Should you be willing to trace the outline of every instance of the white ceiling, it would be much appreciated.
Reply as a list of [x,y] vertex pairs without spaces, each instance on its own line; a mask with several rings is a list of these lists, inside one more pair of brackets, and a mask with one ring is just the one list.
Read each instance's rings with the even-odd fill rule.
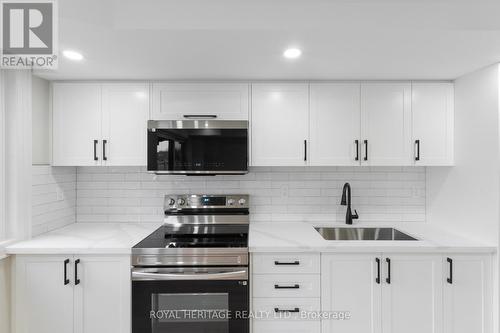
[[[500,0],[162,0],[59,0],[59,47],[79,50],[85,55],[85,61],[77,64],[61,57],[58,71],[38,72],[40,76],[50,79],[408,79],[452,79],[487,65],[500,61]],[[299,46],[303,51],[302,58],[292,61],[283,59],[282,51],[289,46]]]

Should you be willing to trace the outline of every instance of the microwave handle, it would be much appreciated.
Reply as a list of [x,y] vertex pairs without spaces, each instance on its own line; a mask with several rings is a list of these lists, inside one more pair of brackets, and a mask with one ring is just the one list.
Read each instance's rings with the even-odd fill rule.
[[199,118],[203,119],[206,118],[213,119],[217,118],[217,115],[183,115],[183,117],[188,119],[193,118]]
[[229,272],[207,273],[182,274],[170,273],[160,273],[150,272],[132,271],[132,280],[246,280],[248,277],[248,272],[245,268],[244,270],[233,271]]

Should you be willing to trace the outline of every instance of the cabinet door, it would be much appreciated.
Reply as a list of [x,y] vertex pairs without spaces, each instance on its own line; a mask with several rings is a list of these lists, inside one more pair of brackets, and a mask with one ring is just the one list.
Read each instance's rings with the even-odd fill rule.
[[442,304],[443,292],[441,255],[387,255],[383,260],[384,268],[382,294],[383,333],[442,333]]
[[149,86],[145,83],[138,83],[136,84],[104,84],[102,88],[103,116],[102,128],[103,156],[103,164],[110,166],[146,166],[146,153],[147,123],[149,112]]
[[360,96],[360,84],[354,83],[336,83],[332,84],[311,84],[310,89],[310,129],[311,151],[310,155],[311,165],[337,165],[342,166],[359,165],[360,161]]
[[249,84],[227,83],[200,83],[196,84],[188,83],[158,83],[153,85],[153,96],[152,119],[157,120],[166,120],[189,119],[189,116],[194,116],[199,115],[207,117],[213,116],[217,119],[230,120],[248,120],[249,100]]
[[411,87],[410,83],[367,83],[361,85],[361,121],[362,151],[362,165],[374,165],[389,166],[393,165],[402,166],[412,164],[411,155],[411,150],[408,143],[411,139]]
[[252,139],[252,166],[300,166],[307,165],[307,157],[309,109],[309,96],[307,84],[284,84],[280,85],[266,84],[253,84],[252,89],[252,111],[251,115]]
[[101,94],[100,85],[89,83],[53,83],[53,166],[88,166],[101,165],[101,148],[100,144],[101,134]]
[[414,156],[415,164],[428,166],[439,165],[453,165],[454,129],[454,92],[452,83],[412,83],[412,125]]
[[66,256],[16,256],[15,265],[15,297],[14,302],[15,306],[14,333],[47,333],[62,332],[69,333],[73,332],[73,282],[71,274],[72,269],[71,262],[67,262],[67,284],[65,284],[65,261],[73,258]]
[[333,255],[322,255],[321,293],[322,311],[349,311],[351,316],[349,320],[326,319],[322,321],[322,333],[357,333],[361,332],[370,333],[381,332],[381,315],[380,311],[381,301],[381,283],[377,279],[379,275],[379,264],[376,260],[381,258],[374,255]]
[[75,286],[75,333],[117,333],[130,332],[130,323],[131,319],[130,314],[131,285],[130,278],[130,256],[75,256],[75,260],[80,259],[77,269],[77,277],[81,282]]
[[489,256],[466,255],[450,255],[451,264],[446,256],[443,260],[443,264],[445,268],[444,289],[444,333],[483,333],[492,332],[492,293],[491,286],[492,282],[491,259]]

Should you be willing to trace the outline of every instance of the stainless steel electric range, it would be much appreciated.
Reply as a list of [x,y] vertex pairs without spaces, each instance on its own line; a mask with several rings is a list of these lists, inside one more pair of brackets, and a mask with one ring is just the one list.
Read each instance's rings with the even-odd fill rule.
[[250,330],[247,315],[249,308],[248,248],[249,199],[247,195],[171,195],[165,197],[165,223],[150,235],[132,248],[132,333],[246,333]]

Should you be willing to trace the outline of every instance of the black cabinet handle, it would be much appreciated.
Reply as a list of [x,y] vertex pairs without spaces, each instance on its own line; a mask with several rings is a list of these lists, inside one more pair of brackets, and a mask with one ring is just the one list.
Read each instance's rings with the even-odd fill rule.
[[299,308],[289,309],[284,309],[274,308],[275,313],[296,313],[300,312],[300,309]]
[[364,161],[368,161],[368,140],[364,140],[365,152]]
[[78,277],[78,264],[80,263],[80,259],[76,259],[78,260],[75,260],[75,264],[74,268],[75,272],[75,285],[81,284],[80,283],[80,279]]
[[375,280],[377,284],[380,284],[380,273],[381,275],[380,268],[380,259],[378,258],[374,259],[376,260],[377,266],[377,276]]
[[298,289],[301,287],[297,284],[289,286],[281,286],[276,284],[274,285],[275,289]]
[[106,150],[106,148],[107,140],[103,140],[103,160],[106,161],[107,161]]
[[66,285],[70,283],[70,281],[67,277],[67,267],[70,261],[71,260],[68,259],[64,260],[64,285]]
[[277,265],[298,265],[301,263],[298,261],[288,262],[284,262],[274,261],[274,264]]
[[359,140],[355,140],[356,152],[356,154],[355,161],[359,161]]
[[420,140],[415,140],[416,152],[415,161],[419,161],[420,159]]
[[188,119],[191,118],[208,118],[212,119],[217,118],[217,115],[183,115],[183,117]]
[[453,260],[451,258],[447,258],[447,262],[449,263],[449,278],[448,276],[447,281],[449,284],[453,284]]
[[307,161],[307,140],[304,140],[304,161]]
[[98,140],[94,140],[94,161],[97,161],[98,160],[97,153],[97,148]]
[[386,258],[387,266],[388,264],[387,268],[388,266],[387,274],[386,283],[390,284],[391,282],[391,260],[388,258]]

